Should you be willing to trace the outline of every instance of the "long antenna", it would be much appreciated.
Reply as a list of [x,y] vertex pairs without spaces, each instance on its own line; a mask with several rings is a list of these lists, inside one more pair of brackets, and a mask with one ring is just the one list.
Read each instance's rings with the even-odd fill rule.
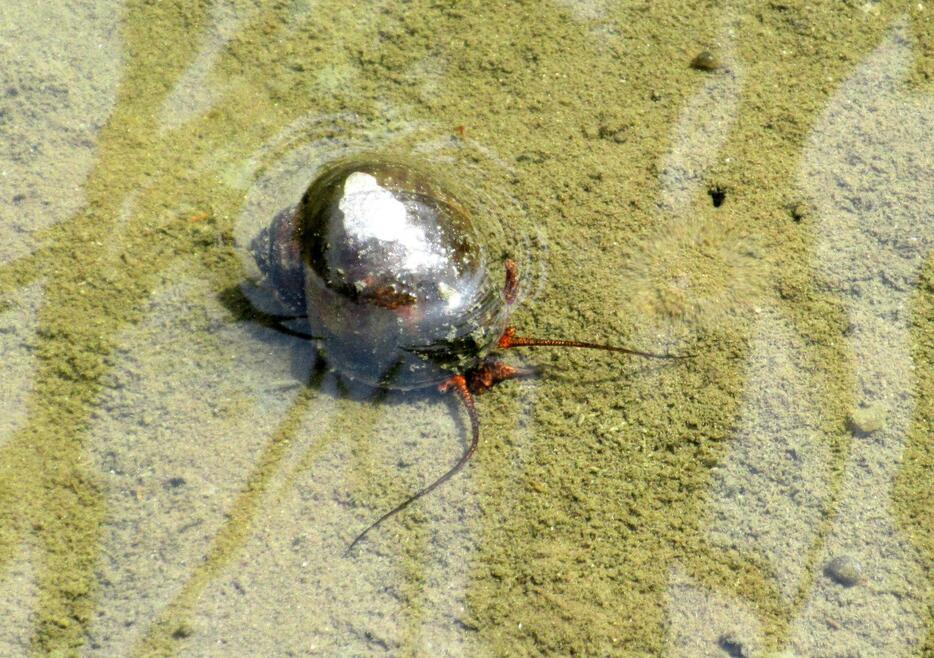
[[506,328],[498,343],[499,349],[507,349],[517,347],[534,347],[543,346],[596,349],[623,353],[650,358],[665,359],[675,359],[690,358],[694,355],[681,355],[663,354],[582,341],[555,339],[544,339],[516,336],[514,326]]
[[472,439],[466,450],[457,462],[443,475],[428,486],[412,495],[394,508],[384,514],[359,534],[348,547],[344,554],[348,555],[367,534],[385,521],[403,510],[416,500],[430,493],[447,481],[464,466],[477,449],[479,438],[479,420],[473,397],[468,387],[465,377],[461,375],[455,375],[441,384],[438,389],[443,393],[453,389],[459,396],[463,402],[471,422],[472,434]]

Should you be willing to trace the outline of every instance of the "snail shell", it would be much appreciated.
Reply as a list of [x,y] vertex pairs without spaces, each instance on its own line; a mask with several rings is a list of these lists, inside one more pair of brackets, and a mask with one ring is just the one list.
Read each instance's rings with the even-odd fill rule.
[[438,384],[473,367],[488,353],[504,330],[507,315],[501,287],[491,280],[486,257],[464,207],[432,179],[408,165],[377,160],[347,160],[331,166],[312,182],[297,207],[280,212],[260,242],[259,264],[281,304],[296,314],[307,313],[309,329],[330,366],[345,377],[375,386],[406,390]]

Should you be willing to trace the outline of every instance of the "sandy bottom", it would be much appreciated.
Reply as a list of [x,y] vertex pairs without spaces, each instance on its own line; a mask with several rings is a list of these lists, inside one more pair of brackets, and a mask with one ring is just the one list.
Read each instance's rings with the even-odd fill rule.
[[[572,1],[528,2],[106,2],[71,8],[5,7],[0,42],[9,57],[0,101],[0,356],[0,653],[4,656],[771,656],[917,656],[934,654],[931,569],[934,556],[934,73],[932,8],[922,3],[726,3]],[[431,391],[373,391],[346,383],[305,342],[258,323],[250,303],[265,304],[247,246],[279,210],[296,202],[323,162],[360,153],[417,160],[437,174],[471,213],[493,277],[507,255],[519,261],[522,296],[511,319],[521,334],[597,341],[694,357],[666,362],[585,351],[513,351],[504,359],[542,367],[538,378],[504,384],[479,399],[481,449],[463,473],[378,529],[349,557],[344,548],[373,519],[445,471],[461,452],[470,427],[457,401]]]

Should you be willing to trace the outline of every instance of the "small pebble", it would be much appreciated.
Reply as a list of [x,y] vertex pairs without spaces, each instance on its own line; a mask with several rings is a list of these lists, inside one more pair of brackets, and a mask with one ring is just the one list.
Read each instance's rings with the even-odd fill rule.
[[794,222],[799,223],[807,219],[812,214],[812,210],[809,204],[803,201],[796,201],[788,205],[788,211]]
[[862,435],[869,435],[882,429],[885,425],[885,411],[883,405],[877,403],[869,406],[852,410],[849,414],[847,420],[847,425],[852,433]]
[[188,638],[192,636],[195,630],[189,625],[185,623],[182,623],[173,631],[172,636],[173,638],[178,640]]
[[826,575],[836,582],[846,587],[851,587],[862,582],[862,570],[858,561],[849,556],[844,555],[833,558],[826,566],[824,571]]
[[713,54],[709,51],[702,51],[693,58],[690,64],[691,68],[703,71],[713,71],[718,69],[722,66],[720,60]]
[[720,636],[718,640],[718,646],[732,658],[749,658],[750,654],[742,641],[734,633],[728,633]]
[[174,489],[183,486],[186,482],[185,478],[178,477],[174,477],[167,480],[162,484],[165,489]]

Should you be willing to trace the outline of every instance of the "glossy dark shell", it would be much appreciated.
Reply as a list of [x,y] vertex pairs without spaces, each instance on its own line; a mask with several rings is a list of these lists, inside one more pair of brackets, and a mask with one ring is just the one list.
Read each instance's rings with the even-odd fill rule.
[[311,333],[321,339],[319,343],[328,363],[344,376],[375,386],[406,389],[434,385],[475,365],[493,346],[505,327],[505,305],[502,298],[502,280],[492,281],[485,258],[464,208],[428,177],[404,165],[373,161],[358,162],[348,161],[328,169],[312,183],[296,210],[277,220],[270,229],[270,260],[279,263],[270,277],[286,305],[296,305],[297,287],[301,283]]

